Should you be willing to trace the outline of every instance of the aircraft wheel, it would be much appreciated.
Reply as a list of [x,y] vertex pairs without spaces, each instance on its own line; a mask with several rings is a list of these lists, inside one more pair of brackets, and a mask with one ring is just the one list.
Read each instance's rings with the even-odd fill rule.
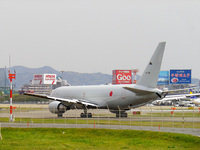
[[88,113],[88,118],[92,118],[92,113]]
[[88,118],[86,117],[91,118],[92,118],[92,113],[81,113],[80,116],[82,118]]
[[64,114],[60,113],[56,115],[59,117],[57,118],[62,118],[64,116],[62,115]]
[[122,115],[121,113],[121,117],[127,118],[127,113],[123,113]]
[[81,113],[80,116],[82,118],[86,118],[86,115],[83,113]]
[[124,118],[122,117],[127,118],[128,114],[127,116],[127,113],[116,113],[116,118],[120,118],[118,117]]
[[116,118],[119,118],[119,113],[116,113]]

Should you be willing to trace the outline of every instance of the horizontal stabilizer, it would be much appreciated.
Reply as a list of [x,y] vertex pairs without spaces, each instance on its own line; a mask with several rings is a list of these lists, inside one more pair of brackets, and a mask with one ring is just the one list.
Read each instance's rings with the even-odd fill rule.
[[140,95],[144,95],[152,93],[157,93],[155,91],[151,90],[147,90],[135,88],[129,87],[123,87],[123,88],[135,93],[137,93],[135,94],[139,96]]

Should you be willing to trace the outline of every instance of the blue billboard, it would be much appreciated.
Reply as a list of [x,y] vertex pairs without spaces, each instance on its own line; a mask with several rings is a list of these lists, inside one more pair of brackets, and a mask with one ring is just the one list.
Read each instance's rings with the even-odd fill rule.
[[169,71],[160,71],[158,79],[157,85],[169,85]]
[[191,84],[191,69],[187,69],[189,70],[170,70],[170,84]]

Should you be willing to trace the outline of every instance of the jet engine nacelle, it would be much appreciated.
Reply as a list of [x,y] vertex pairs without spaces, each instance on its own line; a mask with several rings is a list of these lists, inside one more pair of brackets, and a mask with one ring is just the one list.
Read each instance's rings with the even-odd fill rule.
[[58,101],[54,101],[50,103],[49,106],[49,111],[52,113],[58,114],[62,114],[66,111],[66,107],[60,102]]

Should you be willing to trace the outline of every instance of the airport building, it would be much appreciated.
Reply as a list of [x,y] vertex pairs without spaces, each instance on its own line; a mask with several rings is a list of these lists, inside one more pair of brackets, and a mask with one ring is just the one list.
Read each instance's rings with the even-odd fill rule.
[[45,94],[49,95],[50,94],[52,90],[51,85],[39,84],[26,84],[21,87],[21,91],[23,91],[23,93],[30,93],[41,94]]
[[52,91],[53,89],[63,86],[69,86],[69,85],[66,80],[61,80],[63,79],[55,74],[36,74],[34,75],[33,76],[33,80],[30,81],[30,84],[26,84],[21,87],[21,89],[20,93],[27,93],[44,94],[49,95]]

